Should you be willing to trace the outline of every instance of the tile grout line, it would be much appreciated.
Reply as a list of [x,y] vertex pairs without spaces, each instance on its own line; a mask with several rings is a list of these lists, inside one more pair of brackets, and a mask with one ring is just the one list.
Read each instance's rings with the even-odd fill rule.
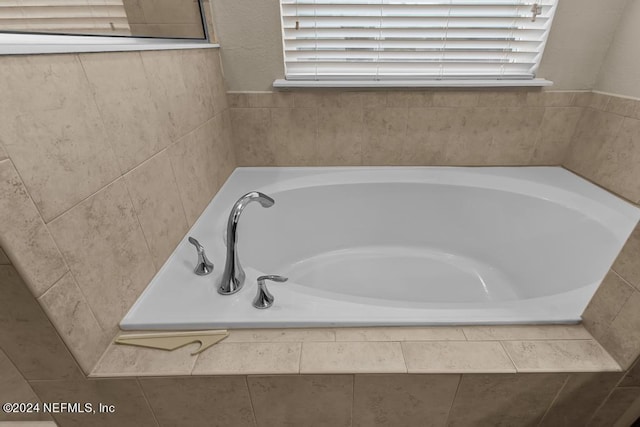
[[613,268],[613,265],[610,269],[614,274],[626,284],[631,287],[631,289],[635,292],[640,292],[640,291],[635,285],[630,282]]
[[351,374],[352,386],[352,401],[350,407],[350,426],[353,426],[354,422],[354,414],[355,400],[356,390],[355,392],[356,387],[355,380],[356,374]]
[[504,352],[505,353],[512,364],[514,368],[516,374],[519,373],[520,373],[520,371],[518,367],[504,345],[504,342],[502,341],[497,341],[500,345]]
[[[25,183],[13,160],[10,157],[6,159],[10,164],[18,176],[27,196],[35,208],[39,218],[44,226],[55,247],[64,263],[66,270],[61,276],[57,278],[37,297],[36,294],[31,288],[28,282],[29,282],[28,275],[21,275],[25,281],[25,283],[36,300],[50,289],[56,283],[70,271],[69,265],[48,227],[47,222],[46,222]],[[15,264],[20,264],[20,260],[16,263],[10,260],[12,265],[19,271],[21,268]],[[6,255],[6,246],[4,249]]]
[[249,402],[251,407],[252,413],[252,418],[255,426],[257,427],[257,417],[255,411],[255,406],[253,400],[253,396],[251,392],[251,388],[249,387],[248,380],[249,375],[243,375],[244,381],[247,388],[247,390],[249,397]]
[[150,403],[144,388],[141,384],[140,382],[140,378],[138,377],[134,377],[137,384],[150,411],[155,422],[157,427],[160,427],[160,424],[157,418],[154,410]]
[[300,354],[298,360],[298,374],[301,374],[302,363],[303,347],[304,342],[299,342],[300,344]]
[[[129,186],[129,179],[123,175],[123,183],[127,193],[128,198],[132,208],[137,223],[143,236],[145,243],[147,249],[151,258],[151,261],[153,265],[155,270],[154,275],[159,271],[162,266],[158,266],[153,252],[149,243],[149,240],[140,220],[139,215],[134,203]],[[145,286],[145,290],[149,284],[148,282]],[[138,299],[140,296],[138,294]]]
[[447,415],[444,426],[448,426],[450,425],[449,421],[451,417],[452,410],[460,389],[463,377],[464,374],[458,374],[458,380],[455,392],[448,410]]
[[559,398],[560,395],[568,383],[570,378],[571,378],[571,374],[567,374],[565,380],[560,388],[547,408],[537,425],[538,427],[541,426],[546,417],[549,413]]
[[405,373],[408,374],[409,374],[409,368],[407,364],[404,347],[402,344],[402,342],[398,342],[401,352],[401,357],[402,355],[403,362],[405,369]]

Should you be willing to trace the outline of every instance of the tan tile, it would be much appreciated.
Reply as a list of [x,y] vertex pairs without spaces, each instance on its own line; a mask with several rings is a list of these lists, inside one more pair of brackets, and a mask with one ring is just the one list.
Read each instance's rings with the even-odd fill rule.
[[623,388],[616,388],[607,399],[602,406],[598,409],[593,418],[588,424],[588,427],[610,427],[616,421],[629,409],[636,399],[640,398],[640,387],[627,387]]
[[603,347],[613,356],[623,369],[627,369],[636,358],[640,352],[640,292],[635,291],[627,300],[600,340]]
[[39,299],[41,305],[82,368],[85,373],[90,373],[100,357],[109,344],[110,340],[103,332],[79,288],[70,273],[68,273],[60,280]]
[[65,258],[80,288],[102,328],[111,337],[118,329],[118,324],[126,312],[148,284],[155,272],[152,259],[123,180],[118,180],[67,212],[49,224],[49,228]]
[[367,109],[378,108],[385,108],[387,105],[387,99],[388,91],[380,91],[378,92],[362,92],[361,97],[363,105],[363,108]]
[[573,106],[575,97],[578,92],[572,91],[532,91],[527,93],[527,105],[532,106],[559,107],[569,107]]
[[582,315],[584,327],[597,339],[602,339],[611,323],[614,319],[630,296],[634,293],[633,288],[626,283],[616,274],[610,271],[602,282],[586,308]]
[[479,92],[451,91],[442,91],[438,92],[435,92],[433,98],[433,107],[474,107],[478,106],[479,98]]
[[[396,90],[387,92],[387,107],[393,108],[412,107],[431,107],[433,104],[433,92],[421,91],[416,90],[414,91],[394,91]],[[365,103],[365,109],[367,106]]]
[[556,374],[495,374],[491,375],[463,375],[452,407],[447,425],[452,427],[465,426],[483,427],[506,426],[534,426],[538,424],[547,409],[566,380],[566,375]]
[[489,122],[496,124],[491,131],[493,137],[491,143],[487,150],[488,164],[495,165],[525,165],[530,163],[536,145],[541,135],[541,126],[545,109],[543,108],[529,107],[531,108],[507,108],[493,109],[492,113],[495,115],[495,119]]
[[591,91],[577,91],[574,97],[573,104],[574,105],[578,107],[589,107],[591,104],[591,99],[592,95],[593,95]]
[[214,120],[211,120],[168,148],[168,152],[189,227],[194,223],[219,189],[217,161],[215,157],[215,135]]
[[[198,126],[210,119],[216,113],[215,109],[217,101],[219,107],[226,107],[226,88],[219,86],[222,84],[220,79],[221,69],[219,62],[216,57],[218,52],[212,49],[184,49],[176,51],[180,53],[181,72],[184,77],[187,97],[192,104],[190,113],[195,116],[194,123]],[[222,97],[222,99],[216,100],[217,95]]]
[[320,341],[335,341],[335,334],[333,330],[329,329],[315,329],[253,329],[243,330],[235,329],[229,331],[230,335],[225,340],[225,342],[295,342]]
[[448,141],[445,148],[445,156],[443,164],[457,166],[487,165],[499,162],[499,158],[493,160],[489,157],[494,153],[493,142],[499,123],[500,116],[493,108],[459,108],[449,110],[449,129],[445,128],[445,137],[448,136]]
[[8,154],[4,148],[0,140],[0,161],[8,158]]
[[4,252],[2,248],[0,248],[0,265],[10,265],[11,263],[5,252]]
[[502,341],[503,346],[514,363],[518,372],[583,372],[606,371],[616,371],[620,369],[618,365],[595,340],[555,340],[551,341]]
[[0,161],[0,215],[3,219],[0,223],[0,239],[5,250],[10,253],[16,267],[20,271],[34,296],[39,296],[67,271],[67,266],[21,180],[10,160]]
[[233,375],[262,374],[297,374],[299,370],[301,343],[246,343],[222,342],[200,354],[193,369],[193,375]]
[[224,111],[228,108],[227,91],[226,83],[223,74],[223,72],[219,49],[205,49],[201,52],[205,57],[206,69],[202,70],[204,73],[204,77],[209,79],[209,84],[213,99],[214,114],[218,114]]
[[232,128],[229,110],[225,110],[222,114],[216,115],[213,120],[214,134],[214,148],[213,152],[218,186],[221,187],[226,181],[229,176],[235,169],[238,166],[234,150],[234,142],[232,132]]
[[61,379],[78,378],[82,375],[71,355],[37,302],[33,297],[13,266],[0,266],[0,285],[2,289],[2,297],[0,301],[0,346],[11,359],[26,379]]
[[588,170],[591,174],[587,176],[606,188],[628,199],[635,201],[640,199],[640,170],[637,166],[640,162],[640,120],[624,118],[619,133],[607,135],[607,139],[600,141],[601,147],[594,160],[594,170]]
[[612,269],[638,290],[640,291],[640,257],[637,256],[640,254],[640,224],[638,224],[628,239],[613,265]]
[[228,92],[227,97],[229,108],[249,108],[249,103],[248,94],[244,92]]
[[409,108],[408,113],[406,136],[403,141],[401,153],[401,165],[438,165],[443,164],[447,144],[451,137],[451,131],[458,119],[452,110],[446,109],[422,108]]
[[75,402],[90,403],[97,412],[100,403],[115,406],[115,413],[80,413],[67,412],[54,414],[55,421],[62,426],[81,426],[104,427],[116,425],[120,427],[149,427],[157,425],[136,379],[108,379],[94,380],[90,379],[78,381],[40,381],[31,383],[32,387],[40,398],[46,402]]
[[365,108],[363,115],[362,158],[363,165],[401,165],[402,146],[406,133],[407,128],[408,112],[408,108]]
[[[186,54],[181,50],[165,50],[163,51],[145,51],[140,53],[153,99],[161,115],[168,118],[165,124],[168,128],[171,140],[175,141],[193,130],[213,115],[213,105],[209,89],[203,89],[204,81],[197,69],[189,70],[189,67],[194,67],[193,54]],[[188,81],[189,77],[197,77],[197,83]],[[196,93],[199,89],[201,93]],[[188,71],[188,75],[184,72]]]
[[596,111],[588,108],[584,112],[577,126],[575,134],[573,138],[574,142],[571,146],[566,160],[564,166],[584,176],[597,182],[600,175],[599,170],[602,165],[598,156],[606,142],[616,137],[625,119],[619,116],[613,114]]
[[321,92],[321,95],[318,99],[317,107],[332,108],[363,109],[363,99],[362,92],[355,92],[341,91],[339,92]]
[[324,166],[357,166],[362,164],[363,109],[330,108],[318,108],[317,150],[317,163]]
[[402,426],[406,427],[415,426],[445,426],[451,405],[460,380],[460,375],[356,375],[354,385],[353,425],[365,427],[374,426]]
[[105,128],[94,101],[80,62],[75,55],[34,55],[4,58],[0,80],[0,91],[3,95],[3,105],[0,109],[0,121],[3,131],[0,141],[9,154],[30,194],[47,222],[115,179],[120,174],[110,143],[105,137]]
[[305,342],[302,346],[302,354],[300,362],[300,373],[405,373],[406,369],[400,344],[396,342],[338,342],[334,343],[328,342]]
[[298,376],[248,376],[248,383],[256,419],[261,427],[302,426],[308,427],[341,426],[347,427],[351,425],[351,412],[353,400],[353,376],[349,375],[302,375]]
[[502,91],[482,91],[478,92],[478,106],[483,107],[518,107],[526,105],[529,93],[530,92],[518,90],[506,90]]
[[303,91],[296,91],[294,94],[294,108],[308,108],[317,107],[320,103],[320,99],[323,95],[321,92],[317,91],[301,92]]
[[461,373],[484,372],[516,372],[515,368],[499,342],[402,342],[402,348],[407,367],[408,373]]
[[615,386],[622,374],[618,373],[606,372],[608,373],[581,373],[571,374],[562,389],[544,417],[540,425],[542,427],[564,427],[585,426],[596,410]]
[[633,117],[636,106],[637,101],[633,99],[612,96],[606,106],[605,111],[613,113],[619,115],[627,117]]
[[628,370],[619,385],[623,387],[636,387],[640,386],[640,358],[635,360],[635,362]]
[[167,152],[163,151],[127,174],[125,179],[136,213],[155,263],[156,269],[161,267],[188,230],[187,223],[179,192]]
[[[7,402],[12,403],[38,403],[40,401],[28,383],[22,376],[6,355],[0,349],[0,400],[3,404]],[[50,419],[49,415],[42,412],[38,413],[7,413],[4,411],[0,411],[0,425],[7,421],[45,420]]]
[[508,340],[547,340],[562,339],[566,340],[571,339],[591,339],[591,335],[580,325],[516,325],[512,326],[473,326],[463,327],[464,334],[469,341],[485,341]]
[[[232,427],[255,426],[254,416],[246,380],[243,376],[225,377],[160,378],[142,378],[140,382],[156,419],[161,426],[183,426],[196,427],[203,426]],[[234,396],[228,400],[225,396]]]
[[250,109],[246,108],[230,109],[231,120],[235,149],[235,154],[239,165],[244,166],[275,166],[275,151],[269,136],[271,124],[271,114],[269,109],[265,108]]
[[461,328],[444,326],[442,327],[383,327],[361,328],[339,328],[335,329],[336,341],[436,341],[459,340],[463,341],[466,339]]
[[302,166],[315,164],[318,155],[317,138],[318,117],[316,108],[279,108],[275,109],[271,109],[271,124],[269,137],[271,140],[270,145],[273,147],[275,156],[275,164],[278,166]]
[[93,377],[146,376],[190,375],[196,360],[198,356],[191,356],[192,352],[197,351],[199,344],[193,344],[170,351],[123,345],[111,344],[91,373]]
[[151,89],[139,53],[135,52],[115,52],[113,53],[87,54],[79,55],[105,126],[106,132],[113,147],[122,173],[127,172],[167,146],[171,141],[168,129],[165,124],[167,117],[162,115],[156,104],[151,101]]
[[547,141],[570,140],[573,136],[582,113],[582,109],[577,107],[547,107],[544,111],[543,119],[541,124],[542,130],[542,138]]
[[605,111],[608,104],[612,97],[604,94],[593,92],[591,96],[589,106],[594,109],[601,111]]
[[579,121],[583,112],[583,108],[577,107],[548,107],[544,109],[544,113],[541,125],[541,130],[533,155],[532,164],[559,165],[563,163],[567,155],[574,134]]
[[294,93],[290,92],[249,92],[242,95],[246,100],[247,107],[252,108],[294,108]]

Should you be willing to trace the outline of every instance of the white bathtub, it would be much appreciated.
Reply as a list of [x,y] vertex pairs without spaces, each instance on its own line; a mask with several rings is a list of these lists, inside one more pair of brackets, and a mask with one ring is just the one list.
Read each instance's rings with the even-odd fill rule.
[[[580,322],[580,315],[640,217],[640,210],[564,169],[544,167],[512,168],[400,168],[362,167],[354,168],[237,168],[188,234],[200,240],[216,267],[213,274],[203,277],[193,274],[196,250],[184,239],[120,324],[123,329],[204,329],[208,328],[466,324],[565,323]],[[225,253],[224,232],[230,208],[242,194],[256,189],[273,197],[277,203],[267,210],[256,203],[247,206],[239,222],[239,257],[247,274],[244,288],[232,296],[222,296],[216,292],[216,283],[223,270]],[[276,273],[290,278],[285,284],[268,283],[276,301],[270,309],[256,310],[251,303],[256,291],[256,276]]]

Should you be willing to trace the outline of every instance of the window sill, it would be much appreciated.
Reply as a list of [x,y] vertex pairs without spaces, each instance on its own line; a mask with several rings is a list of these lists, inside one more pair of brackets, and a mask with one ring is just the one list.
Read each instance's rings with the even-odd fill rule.
[[17,55],[40,54],[70,53],[109,52],[155,50],[190,49],[219,48],[219,44],[213,44],[206,40],[120,37],[78,36],[55,35],[22,34],[2,33],[0,37],[0,55]]
[[538,78],[527,80],[523,79],[499,80],[397,80],[376,81],[356,80],[316,81],[291,80],[278,79],[273,82],[273,88],[472,88],[495,87],[540,87],[551,86],[554,82],[544,79]]

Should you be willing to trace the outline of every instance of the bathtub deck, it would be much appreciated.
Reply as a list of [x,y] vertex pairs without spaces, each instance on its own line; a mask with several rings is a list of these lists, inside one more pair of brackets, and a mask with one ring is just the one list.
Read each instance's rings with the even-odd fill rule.
[[620,367],[616,362],[581,325],[549,325],[543,326],[400,327],[231,330],[228,338],[197,356],[189,355],[199,346],[191,345],[170,352],[166,351],[112,344],[92,372],[91,377],[220,375],[299,374],[330,374],[429,373],[433,374],[566,372],[588,372],[621,371]]

